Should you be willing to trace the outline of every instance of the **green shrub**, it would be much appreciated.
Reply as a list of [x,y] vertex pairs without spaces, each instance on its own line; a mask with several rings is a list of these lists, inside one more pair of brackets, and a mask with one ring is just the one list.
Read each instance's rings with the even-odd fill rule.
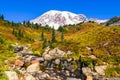
[[107,69],[105,71],[105,76],[108,77],[120,77],[120,66],[112,67],[114,66],[110,67],[111,66],[107,67]]

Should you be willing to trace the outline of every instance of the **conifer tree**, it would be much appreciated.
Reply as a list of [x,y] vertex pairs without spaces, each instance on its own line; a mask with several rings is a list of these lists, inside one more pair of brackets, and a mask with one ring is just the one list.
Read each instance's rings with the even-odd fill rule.
[[15,35],[15,29],[13,27],[12,34]]
[[56,42],[55,31],[54,27],[53,26],[52,33],[52,42]]
[[1,19],[4,20],[4,15],[1,15]]
[[41,40],[44,40],[44,33],[42,31],[41,36]]
[[47,47],[47,42],[46,38],[44,38],[42,46],[43,46],[43,48]]
[[63,43],[64,38],[64,34],[62,29],[61,36],[61,40]]
[[0,20],[4,20],[4,15],[0,15]]
[[24,20],[23,23],[24,27],[26,24],[26,22]]

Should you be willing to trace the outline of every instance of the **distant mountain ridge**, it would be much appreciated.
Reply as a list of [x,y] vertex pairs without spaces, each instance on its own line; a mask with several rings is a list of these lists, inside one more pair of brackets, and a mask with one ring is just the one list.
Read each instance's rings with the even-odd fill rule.
[[120,16],[116,16],[112,18],[105,23],[107,26],[120,26]]
[[67,11],[63,11],[51,10],[34,19],[29,22],[36,24],[34,23],[41,24],[43,26],[49,25],[47,26],[54,27],[56,29],[57,29],[61,26],[68,25],[78,24],[84,22],[93,21],[100,24],[101,23],[103,23],[107,21],[108,20],[101,20],[95,19],[93,18],[89,20],[84,14],[77,14]]

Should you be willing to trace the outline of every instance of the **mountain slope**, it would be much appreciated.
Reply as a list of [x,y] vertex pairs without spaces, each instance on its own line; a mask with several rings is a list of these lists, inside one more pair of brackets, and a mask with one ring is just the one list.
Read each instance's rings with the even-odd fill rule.
[[87,21],[87,19],[85,15],[81,14],[78,15],[70,12],[64,11],[60,11],[52,10],[47,12],[35,19],[30,21],[31,23],[35,23],[42,24],[42,26],[50,25],[48,26],[53,27],[53,25],[55,29],[58,29],[59,26],[62,26],[72,24],[70,25],[76,24]]
[[98,24],[107,22],[109,20],[101,20],[94,18],[92,18],[88,19],[85,15],[81,14],[77,14],[67,11],[63,11],[51,10],[38,17],[30,21],[32,23],[37,24],[35,23],[40,24],[43,26],[46,26],[47,25],[51,27],[55,27],[53,28],[57,29],[61,26],[70,25],[78,24],[84,22],[92,21],[93,22],[98,23]]
[[[69,25],[69,27],[63,27],[64,31],[64,41],[61,41],[61,36],[59,31],[55,30],[56,36],[56,40],[58,40],[54,43],[51,43],[51,40],[52,30],[48,29],[45,28],[47,27],[32,28],[36,26],[35,25],[33,26],[29,24],[30,25],[18,24],[13,24],[9,22],[9,23],[5,21],[0,21],[0,61],[0,80],[2,77],[2,80],[5,78],[2,72],[8,70],[9,70],[5,64],[4,65],[5,60],[9,60],[13,63],[15,59],[15,55],[13,53],[13,49],[11,46],[11,44],[18,43],[23,45],[27,44],[31,45],[31,49],[35,54],[39,54],[40,55],[43,51],[44,49],[42,48],[43,46],[44,41],[40,40],[41,32],[44,32],[44,36],[46,39],[46,46],[48,46],[52,45],[52,47],[57,47],[64,51],[69,51],[73,52],[73,55],[70,56],[70,58],[78,59],[80,55],[84,56],[88,56],[93,55],[98,58],[97,59],[96,63],[99,65],[102,65],[106,63],[108,65],[115,65],[119,67],[118,65],[120,62],[120,27],[114,27],[116,26],[110,27],[104,26],[94,23],[86,23],[74,25],[74,27]],[[15,31],[19,31],[20,28],[23,33],[24,33],[24,37],[20,39],[18,39],[16,35],[13,34],[13,29],[15,29]],[[93,49],[93,53],[91,54],[89,50],[85,47],[90,47]],[[117,76],[119,77],[120,74],[118,73],[119,74],[114,73],[112,77]],[[86,63],[89,63],[90,60],[92,60],[88,58]],[[31,39],[34,39],[34,41],[31,41]],[[18,32],[17,35],[19,35]],[[117,71],[119,72],[118,69]],[[108,73],[110,73],[109,71]],[[5,80],[7,80],[6,78]]]
[[109,26],[119,26],[120,24],[120,16],[117,16],[110,19],[110,20],[106,22],[106,25]]
[[102,23],[104,23],[108,21],[106,18],[106,20],[102,20],[94,18],[91,18],[88,20],[99,24]]

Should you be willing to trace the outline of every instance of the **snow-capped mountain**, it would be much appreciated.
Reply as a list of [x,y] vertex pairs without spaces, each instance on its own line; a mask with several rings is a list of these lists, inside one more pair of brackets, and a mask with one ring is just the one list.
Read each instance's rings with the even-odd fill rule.
[[43,26],[49,25],[47,26],[54,27],[56,29],[58,29],[60,26],[69,25],[77,24],[83,22],[93,21],[99,24],[102,23],[109,21],[107,20],[101,20],[94,18],[92,18],[88,19],[85,15],[81,14],[77,14],[67,11],[63,11],[51,10],[38,17],[30,21],[30,22],[36,24],[34,23],[41,24]]
[[92,21],[99,24],[102,23],[104,23],[108,21],[108,19],[102,20],[100,20],[96,18],[91,18],[87,21]]
[[55,27],[53,28],[58,29],[60,25],[61,26],[67,25],[72,24],[70,25],[77,24],[83,22],[88,21],[87,17],[85,15],[81,14],[76,14],[66,11],[62,11],[52,10],[47,12],[35,19],[30,21],[32,23],[37,23],[43,25],[41,26],[49,25],[51,27]]

